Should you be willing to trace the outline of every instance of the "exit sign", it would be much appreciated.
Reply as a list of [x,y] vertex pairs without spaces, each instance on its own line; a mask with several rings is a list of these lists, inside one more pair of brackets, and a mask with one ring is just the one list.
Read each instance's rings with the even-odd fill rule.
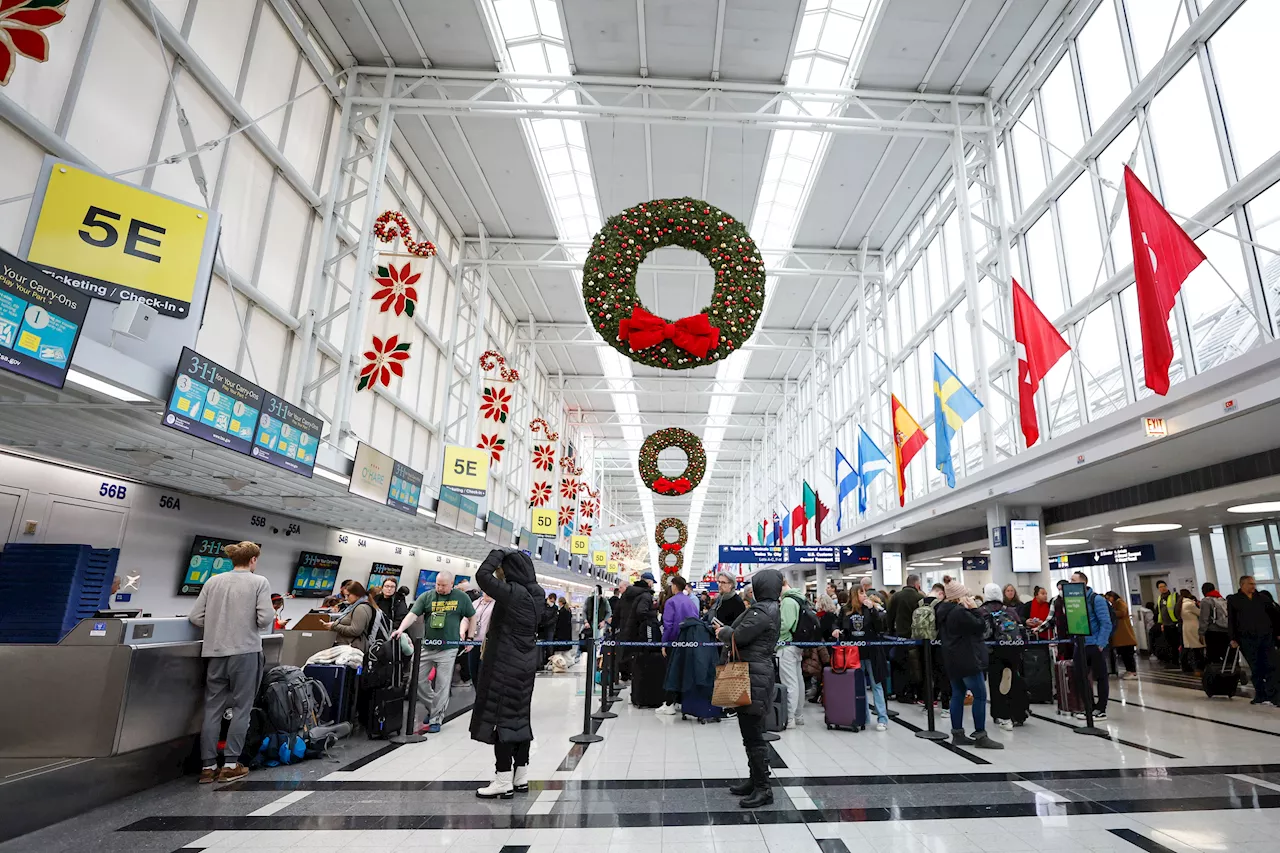
[[1164,418],[1147,417],[1143,419],[1145,435],[1149,438],[1161,438],[1168,436],[1168,428]]

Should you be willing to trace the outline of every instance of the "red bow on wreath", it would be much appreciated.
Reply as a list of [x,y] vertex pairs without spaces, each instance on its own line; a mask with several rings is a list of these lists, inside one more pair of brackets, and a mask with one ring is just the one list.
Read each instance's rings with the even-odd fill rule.
[[678,543],[663,543],[661,547],[663,551],[678,552],[682,551],[682,545]]
[[718,346],[720,333],[718,328],[711,325],[705,314],[698,314],[670,323],[638,306],[634,306],[631,317],[621,319],[619,323],[619,338],[635,350],[643,350],[660,344],[666,340],[672,340],[677,347],[699,358],[705,358],[708,352]]
[[679,566],[664,566],[663,568],[664,574],[676,574],[679,570]]
[[692,487],[691,482],[686,478],[682,477],[675,480],[669,480],[664,477],[660,477],[653,483],[653,490],[662,494],[676,494],[681,495],[687,493]]

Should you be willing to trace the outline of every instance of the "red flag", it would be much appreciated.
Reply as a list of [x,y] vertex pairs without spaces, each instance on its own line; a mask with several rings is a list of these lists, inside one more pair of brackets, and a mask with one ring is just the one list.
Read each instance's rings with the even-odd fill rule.
[[747,535],[747,545],[750,546],[753,544],[752,540],[752,536],[749,532]]
[[1124,175],[1132,244],[1143,351],[1146,386],[1158,395],[1166,395],[1170,385],[1169,370],[1173,355],[1173,345],[1167,322],[1180,288],[1190,274],[1207,257],[1161,205],[1126,164]]
[[901,403],[895,395],[891,395],[891,414],[894,431],[895,452],[900,506],[905,506],[905,470],[914,456],[927,442],[927,435]]
[[822,522],[829,513],[830,509],[818,499],[817,502],[817,507],[815,527],[815,536],[816,540],[820,545],[822,542]]
[[1015,339],[1017,346],[1020,416],[1022,431],[1028,448],[1039,439],[1034,395],[1044,377],[1070,347],[1021,286],[1013,279],[1013,306]]
[[794,508],[791,515],[792,527],[791,535],[793,544],[797,530],[802,534],[802,540],[807,541],[806,525],[807,519],[803,502]]

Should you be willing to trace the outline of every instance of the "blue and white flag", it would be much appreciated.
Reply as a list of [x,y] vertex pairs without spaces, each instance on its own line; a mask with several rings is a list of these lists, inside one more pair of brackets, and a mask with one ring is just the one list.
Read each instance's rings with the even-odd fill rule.
[[863,428],[859,425],[858,450],[858,471],[859,513],[864,513],[868,510],[866,501],[868,488],[872,480],[881,473],[891,470],[891,463],[887,456],[878,448]]

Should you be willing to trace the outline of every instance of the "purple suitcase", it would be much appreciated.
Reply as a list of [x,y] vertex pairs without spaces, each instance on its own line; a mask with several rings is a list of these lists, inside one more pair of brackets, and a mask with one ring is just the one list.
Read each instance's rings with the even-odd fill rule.
[[722,709],[711,704],[709,697],[700,695],[692,691],[685,691],[681,697],[680,711],[682,720],[688,717],[696,718],[701,725],[709,721],[719,722],[723,716]]
[[823,672],[823,698],[825,719],[828,729],[839,728],[860,731],[866,727],[868,718],[867,698],[865,682],[861,668],[838,671],[826,666]]

